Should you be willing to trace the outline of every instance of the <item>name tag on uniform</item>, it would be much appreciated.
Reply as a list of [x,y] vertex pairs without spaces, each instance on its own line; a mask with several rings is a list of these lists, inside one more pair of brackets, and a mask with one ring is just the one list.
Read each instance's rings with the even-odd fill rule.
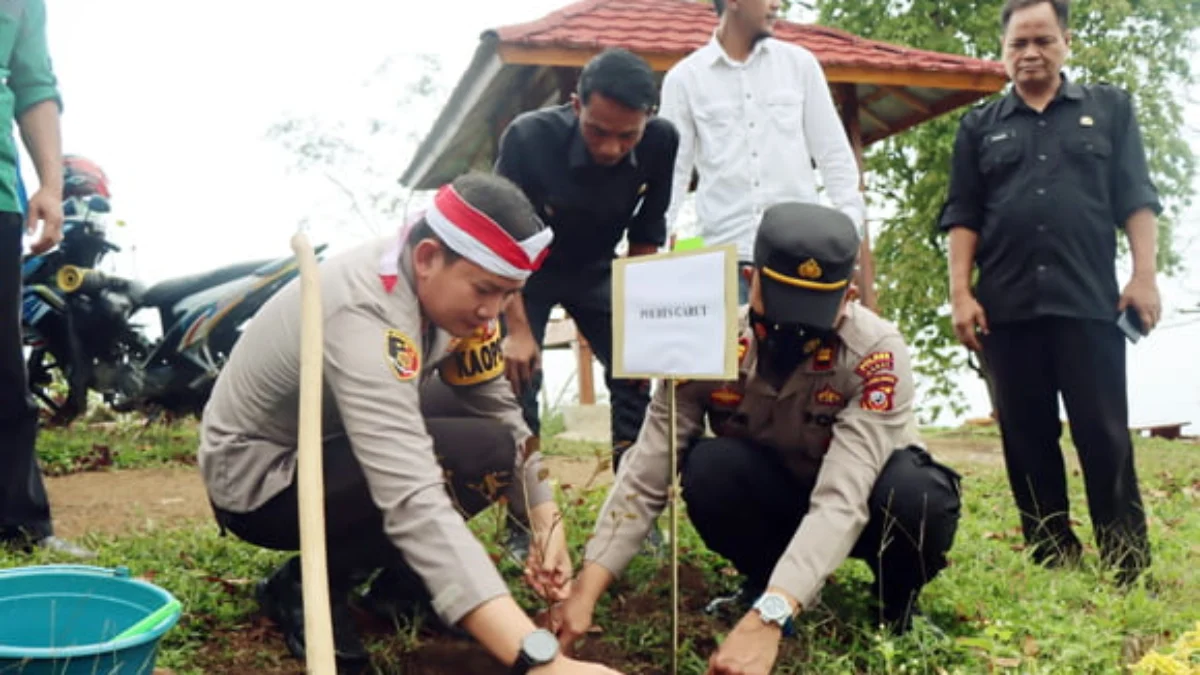
[[440,369],[442,378],[445,383],[452,386],[472,386],[493,380],[503,374],[505,366],[502,352],[501,333],[498,323],[493,321],[487,327],[477,330],[472,336],[458,341],[453,347]]
[[1010,129],[1006,129],[994,132],[986,137],[986,142],[990,144],[1015,138],[1015,132]]
[[1080,118],[1080,126],[1085,127],[1092,127],[1094,124],[1094,120],[1091,116],[1085,115]]

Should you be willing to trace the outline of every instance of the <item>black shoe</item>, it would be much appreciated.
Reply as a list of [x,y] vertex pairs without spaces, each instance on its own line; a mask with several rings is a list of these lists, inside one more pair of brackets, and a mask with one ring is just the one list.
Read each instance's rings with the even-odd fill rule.
[[923,614],[915,600],[911,602],[899,602],[892,604],[885,604],[880,611],[881,622],[886,629],[896,635],[904,635],[911,630],[914,618]]
[[948,639],[947,634],[922,611],[918,603],[914,602],[910,603],[905,603],[894,606],[884,606],[881,611],[882,625],[896,636],[903,636],[912,630],[915,619],[921,618],[930,632],[940,639]]
[[460,638],[469,638],[470,634],[458,627],[444,623],[433,609],[431,597],[419,576],[407,564],[383,568],[359,599],[359,606],[382,620],[395,624],[402,622],[412,624],[420,619],[441,632]]
[[[255,595],[263,614],[277,625],[283,636],[290,653],[297,659],[305,660],[304,612],[302,584],[300,578],[300,557],[293,557],[286,562],[269,577],[256,586]],[[346,594],[330,592],[330,606],[335,656],[338,663],[339,673],[355,673],[365,669],[369,662],[369,655],[356,629]]]
[[656,559],[660,559],[669,553],[669,549],[657,525],[654,523],[643,541],[640,550],[640,554],[649,556]]
[[58,554],[80,560],[89,560],[97,557],[96,553],[70,541],[54,536],[49,536],[34,542],[33,546],[45,550]]
[[22,535],[0,538],[0,542],[8,548],[25,553],[31,553],[36,549],[41,549],[62,556],[82,560],[88,560],[96,558],[97,554],[70,541],[52,535],[37,539],[30,539]]
[[1032,548],[1032,557],[1036,563],[1048,569],[1073,569],[1079,566],[1083,556],[1083,546],[1072,534],[1070,537],[1057,540],[1047,540],[1036,543]]
[[514,522],[510,521],[507,526],[507,536],[504,546],[507,553],[518,564],[524,565],[528,558],[531,544],[530,534],[528,529]]
[[1115,577],[1115,583],[1117,590],[1123,593],[1128,592],[1140,586],[1145,589],[1146,595],[1153,599],[1157,599],[1162,589],[1162,585],[1157,579],[1147,572],[1145,567],[1136,566],[1132,567],[1124,567],[1118,570]]

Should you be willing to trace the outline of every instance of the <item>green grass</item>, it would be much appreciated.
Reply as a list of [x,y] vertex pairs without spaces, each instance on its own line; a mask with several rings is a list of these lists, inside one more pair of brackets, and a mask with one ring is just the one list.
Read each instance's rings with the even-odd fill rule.
[[[1138,465],[1154,550],[1154,594],[1141,587],[1123,593],[1116,590],[1091,547],[1080,570],[1048,571],[1030,563],[1021,549],[1016,517],[1002,467],[957,465],[964,477],[965,503],[950,567],[924,591],[922,607],[949,636],[943,640],[921,622],[911,634],[897,639],[872,628],[866,607],[868,572],[860,561],[843,564],[823,594],[823,603],[803,615],[798,636],[786,641],[774,673],[1118,673],[1148,650],[1163,649],[1200,620],[1200,446],[1159,441],[1138,441]],[[215,525],[190,526],[133,536],[84,538],[100,552],[99,566],[124,565],[178,595],[187,610],[180,624],[166,636],[159,664],[179,675],[226,672],[299,673],[301,665],[287,657],[280,640],[256,619],[251,584],[283,559],[283,554],[259,551],[231,537],[218,537]],[[596,617],[604,632],[589,639],[586,653],[606,655],[610,664],[629,673],[660,673],[668,670],[670,637],[668,563],[640,556],[601,604]],[[102,443],[116,451],[113,465],[129,468],[192,458],[195,446],[194,430],[113,428],[102,434],[44,432],[42,446],[50,466],[69,467]],[[698,607],[712,594],[736,587],[726,561],[706,550],[684,516],[681,520],[681,557],[686,565],[684,607]],[[393,672],[409,660],[445,647],[445,641],[415,627],[401,627],[391,635],[372,637],[377,663]],[[686,613],[681,673],[702,673],[711,649],[731,627],[728,622]],[[580,550],[605,494],[601,488],[561,494],[576,552]],[[1073,471],[1070,487],[1080,538],[1092,540],[1080,476]],[[516,563],[504,559],[500,568],[511,580],[517,598],[532,614],[539,604],[521,584]],[[498,553],[496,512],[485,512],[471,523],[490,548]],[[46,555],[27,556],[0,551],[0,567],[50,562]],[[595,445],[548,446],[549,454],[593,454]]]
[[198,445],[197,426],[191,422],[172,424],[138,422],[133,416],[123,416],[116,420],[97,425],[86,426],[77,424],[68,429],[45,429],[39,434],[38,451],[46,475],[58,475],[87,470],[144,468],[174,464],[194,464]]

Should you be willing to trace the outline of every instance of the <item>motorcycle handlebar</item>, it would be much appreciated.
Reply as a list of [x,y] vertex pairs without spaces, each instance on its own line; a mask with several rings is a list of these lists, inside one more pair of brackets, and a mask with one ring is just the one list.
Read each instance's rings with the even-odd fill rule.
[[131,290],[131,282],[123,278],[110,276],[96,270],[70,265],[63,265],[56,274],[55,280],[58,287],[66,293],[74,293],[81,292],[86,294],[108,289],[124,292]]

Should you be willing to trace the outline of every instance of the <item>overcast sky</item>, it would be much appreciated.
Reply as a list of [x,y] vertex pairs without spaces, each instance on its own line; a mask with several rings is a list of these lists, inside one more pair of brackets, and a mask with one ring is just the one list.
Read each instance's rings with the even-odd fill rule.
[[[388,115],[400,95],[395,91],[418,74],[392,71],[369,88],[363,85],[389,56],[434,53],[442,64],[445,91],[459,79],[484,29],[534,19],[567,3],[563,0],[462,0],[451,3],[375,0],[306,1],[252,0],[181,3],[174,0],[53,0],[49,5],[50,46],[65,101],[63,128],[65,152],[85,154],[103,165],[112,179],[115,213],[129,225],[112,236],[129,250],[109,263],[113,271],[153,281],[241,260],[290,254],[289,237],[307,216],[312,239],[340,248],[362,239],[371,229],[334,224],[327,214],[347,210],[340,193],[327,178],[290,171],[295,159],[264,134],[273,124],[293,116],[345,123],[352,132],[372,117],[398,125],[401,136],[426,133],[434,107]],[[1200,339],[1200,325],[1165,331],[1131,351],[1132,408],[1135,418],[1186,416],[1200,424],[1200,366],[1192,355]],[[393,137],[366,144],[373,172],[398,179],[410,159],[411,146]],[[1200,302],[1200,276],[1195,273],[1163,285],[1169,310]],[[1193,240],[1185,255],[1200,264],[1200,227],[1193,217],[1180,236]],[[971,395],[978,414],[981,391]],[[395,224],[375,223],[376,230],[393,228]]]

